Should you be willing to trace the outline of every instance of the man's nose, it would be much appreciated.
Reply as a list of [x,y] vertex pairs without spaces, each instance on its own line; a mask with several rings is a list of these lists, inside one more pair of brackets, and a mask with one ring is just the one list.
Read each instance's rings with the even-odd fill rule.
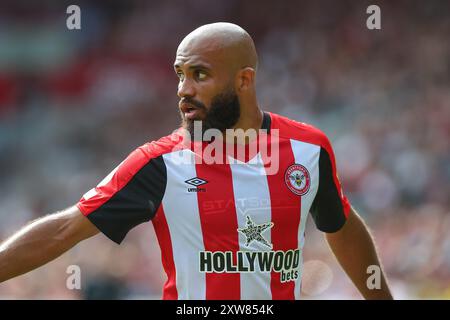
[[194,97],[195,95],[195,90],[194,86],[191,81],[187,80],[189,79],[184,79],[184,80],[179,82],[178,87],[177,95],[181,98],[188,97]]

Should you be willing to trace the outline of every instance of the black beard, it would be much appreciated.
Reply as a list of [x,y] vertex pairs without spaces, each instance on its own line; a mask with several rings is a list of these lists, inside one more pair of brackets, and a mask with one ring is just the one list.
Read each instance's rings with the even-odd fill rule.
[[185,98],[185,101],[205,111],[205,117],[201,120],[187,120],[181,111],[180,111],[182,119],[182,127],[188,131],[191,137],[191,141],[198,140],[194,138],[194,121],[202,121],[202,138],[206,130],[211,129],[216,129],[224,133],[226,129],[230,129],[236,124],[240,117],[240,105],[239,100],[236,94],[233,90],[228,90],[227,92],[216,95],[212,100],[209,110],[204,105],[198,101],[195,101],[189,98]]

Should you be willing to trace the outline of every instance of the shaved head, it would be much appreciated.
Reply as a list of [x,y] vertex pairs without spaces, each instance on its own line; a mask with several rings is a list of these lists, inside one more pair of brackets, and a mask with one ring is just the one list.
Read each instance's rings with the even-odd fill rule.
[[258,60],[254,43],[250,35],[240,26],[230,23],[219,22],[201,26],[190,33],[182,40],[178,47],[174,64],[174,68],[179,80],[177,93],[180,98],[179,107],[182,120],[182,126],[192,132],[194,121],[202,121],[204,131],[212,127],[221,131],[242,124],[259,121],[258,107],[256,103],[255,86],[255,77]]
[[250,35],[242,28],[236,24],[220,22],[201,26],[190,33],[183,39],[178,48],[177,54],[181,54],[185,51],[193,51],[197,53],[213,53],[217,55],[217,58],[222,60],[221,62],[225,64],[234,71],[246,67],[250,67],[256,70],[258,61],[257,55],[254,43]]

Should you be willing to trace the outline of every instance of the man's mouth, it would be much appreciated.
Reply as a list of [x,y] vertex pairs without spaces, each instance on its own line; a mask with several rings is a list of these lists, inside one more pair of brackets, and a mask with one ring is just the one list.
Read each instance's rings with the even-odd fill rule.
[[201,109],[194,106],[194,105],[187,103],[181,103],[180,105],[180,109],[184,115],[185,118],[189,120],[193,120],[198,119],[198,117],[201,111]]

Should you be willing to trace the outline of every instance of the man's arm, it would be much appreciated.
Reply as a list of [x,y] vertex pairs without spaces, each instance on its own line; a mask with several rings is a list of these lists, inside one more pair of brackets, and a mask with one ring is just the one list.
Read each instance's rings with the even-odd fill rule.
[[65,210],[45,216],[34,221],[17,232],[5,241],[0,244],[0,283],[9,279],[30,271],[39,267],[53,260],[84,239],[91,237],[99,232],[97,228],[82,214],[75,205]]
[[[348,218],[344,226],[338,231],[334,233],[327,233],[326,238],[328,243],[337,259],[344,270],[358,289],[365,299],[393,299],[380,264],[372,237],[367,227],[359,215],[351,208]],[[369,289],[367,285],[367,280],[370,275],[366,273],[369,265],[375,265],[380,267],[381,273],[381,289]]]

